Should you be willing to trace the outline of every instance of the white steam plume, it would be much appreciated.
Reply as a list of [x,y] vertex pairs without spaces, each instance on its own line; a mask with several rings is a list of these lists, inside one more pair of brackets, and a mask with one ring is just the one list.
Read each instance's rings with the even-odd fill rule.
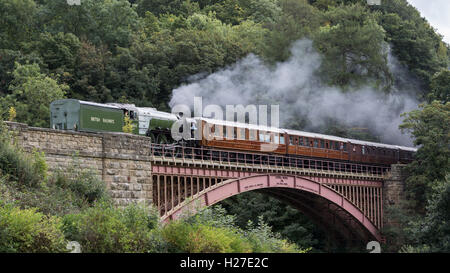
[[[278,63],[273,66],[266,65],[261,59],[252,54],[235,64],[201,79],[196,78],[194,82],[174,89],[170,105],[186,104],[192,108],[194,96],[201,96],[203,100],[203,107],[209,104],[216,104],[221,105],[280,104],[280,121],[282,128],[288,122],[300,118],[306,118],[311,124],[306,130],[312,130],[322,127],[327,120],[334,119],[339,123],[349,126],[364,126],[380,137],[383,142],[402,145],[411,145],[410,136],[402,135],[398,127],[402,121],[400,114],[417,108],[418,103],[410,90],[406,91],[397,90],[388,94],[370,87],[344,92],[338,88],[323,85],[315,75],[321,64],[321,57],[313,48],[311,41],[303,39],[294,43],[291,50],[292,55],[287,61]],[[409,77],[406,71],[399,66],[393,58],[389,55],[389,65],[392,73],[400,77]]]

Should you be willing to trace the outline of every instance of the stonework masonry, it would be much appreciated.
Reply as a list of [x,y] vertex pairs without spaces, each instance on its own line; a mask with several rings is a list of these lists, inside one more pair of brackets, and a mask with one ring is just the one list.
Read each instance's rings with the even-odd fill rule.
[[37,150],[45,153],[45,158],[51,172],[59,170],[64,171],[77,160],[80,168],[90,168],[104,181],[111,192],[113,198],[118,205],[125,205],[132,202],[144,202],[148,204],[152,204],[152,186],[151,163],[149,154],[150,138],[122,133],[89,133],[30,127],[25,124],[8,122],[9,129],[15,133],[18,144],[27,152]]
[[391,166],[391,170],[387,177],[384,181],[383,186],[383,194],[385,202],[384,206],[398,205],[400,201],[404,199],[405,182],[407,175],[405,171],[406,165],[400,164],[396,164]]

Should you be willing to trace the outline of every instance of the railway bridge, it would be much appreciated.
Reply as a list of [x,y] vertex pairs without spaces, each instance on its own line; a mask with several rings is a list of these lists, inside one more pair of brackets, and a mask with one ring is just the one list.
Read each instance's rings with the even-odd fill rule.
[[232,196],[249,191],[257,191],[271,196],[291,205],[299,210],[334,237],[346,240],[357,241],[384,240],[380,231],[384,224],[383,212],[388,206],[401,200],[403,184],[400,165],[386,166],[377,166],[334,161],[325,159],[295,158],[279,155],[211,150],[151,144],[147,137],[118,133],[88,133],[29,127],[25,124],[8,123],[10,130],[15,133],[17,142],[27,151],[36,149],[44,152],[51,171],[64,170],[77,159],[80,168],[91,168],[105,181],[118,205],[124,205],[131,202],[144,202],[155,205],[160,212],[162,221],[168,221],[193,212],[203,207],[212,205]]
[[387,167],[338,162],[320,159],[292,158],[279,155],[223,151],[215,151],[215,157],[210,150],[204,151],[200,148],[181,148],[177,150],[167,146],[155,146],[151,147],[152,164],[153,202],[161,213],[163,222],[217,203],[229,197],[248,191],[258,191],[288,203],[309,217],[316,223],[337,237],[351,239],[368,240],[375,239],[381,241],[382,237],[379,231],[383,225],[383,182],[391,168]]

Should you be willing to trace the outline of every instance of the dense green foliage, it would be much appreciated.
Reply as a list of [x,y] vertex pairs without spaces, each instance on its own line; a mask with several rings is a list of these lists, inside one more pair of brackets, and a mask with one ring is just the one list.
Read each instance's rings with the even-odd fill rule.
[[79,242],[83,248],[83,252],[96,252],[109,253],[114,252],[118,253],[129,252],[142,252],[157,251],[153,249],[154,233],[154,229],[157,225],[158,218],[155,213],[150,211],[143,206],[131,205],[121,209],[117,209],[109,202],[100,202],[94,206],[85,210],[78,214],[68,214],[64,216],[63,221],[64,225],[63,229],[68,239]]
[[407,182],[408,191],[413,195],[409,198],[418,202],[418,208],[423,207],[425,200],[430,200],[433,190],[433,183],[436,181],[444,181],[446,176],[450,170],[450,103],[442,104],[437,101],[427,105],[422,105],[422,109],[413,111],[407,114],[404,123],[401,127],[405,130],[409,130],[415,138],[415,144],[421,146],[416,155],[416,159],[408,168],[411,175]]
[[[321,250],[330,250],[326,244],[327,241],[326,234],[321,230],[299,211],[282,202],[263,194],[252,192],[241,194],[225,200],[220,203],[226,209],[228,213],[236,215],[235,224],[242,228],[246,228],[249,222],[258,223],[260,216],[276,232],[280,233],[283,237],[287,238],[302,248],[307,248],[312,247],[312,251]],[[247,209],[243,210],[244,206]]]
[[[289,59],[291,44],[302,37],[310,39],[323,58],[318,75],[324,83],[345,89],[369,85],[388,93],[408,82],[394,76],[389,69],[389,51],[406,67],[421,86],[420,99],[431,103],[408,115],[403,128],[412,132],[420,148],[416,161],[410,166],[407,192],[413,202],[404,205],[399,214],[396,235],[399,242],[396,251],[404,244],[411,245],[403,251],[448,251],[448,100],[450,92],[449,47],[415,8],[409,5],[406,0],[389,0],[378,6],[367,6],[364,0],[83,0],[81,5],[69,6],[66,0],[0,0],[0,119],[9,119],[12,108],[16,110],[15,120],[35,126],[48,127],[50,100],[66,97],[101,102],[119,101],[166,110],[174,88],[188,82],[191,76],[201,77],[234,63],[250,53],[256,54],[269,64]],[[333,249],[323,240],[326,236],[295,210],[277,201],[258,194],[248,194],[228,200],[222,205],[235,216],[237,228],[201,222],[177,222],[166,227],[178,232],[169,233],[151,226],[154,221],[149,212],[137,207],[123,210],[112,208],[104,186],[91,171],[82,171],[76,163],[68,170],[48,175],[42,154],[26,155],[10,144],[3,133],[0,140],[0,199],[21,209],[1,207],[5,218],[30,216],[34,220],[23,227],[33,231],[40,225],[47,227],[42,235],[29,231],[34,236],[47,236],[60,222],[42,215],[56,215],[63,218],[65,237],[82,241],[88,251],[122,251],[126,252],[157,251],[292,251],[292,247],[268,237],[261,239],[256,235],[241,237],[249,220],[258,223],[260,214],[274,230],[303,248],[310,247],[317,251]],[[365,132],[353,131],[335,124],[322,128],[325,133],[376,140]],[[20,230],[12,228],[5,238],[14,243],[0,248],[6,251],[33,251],[20,246]],[[55,234],[39,251],[59,250],[59,235]],[[203,234],[196,244],[186,244],[182,239],[193,234]],[[249,230],[264,230],[265,226],[259,224]],[[27,237],[27,245],[33,245],[37,241]],[[259,241],[263,239],[272,242],[265,245]],[[244,205],[250,208],[245,211],[239,208]]]
[[38,212],[34,209],[21,209],[10,205],[0,206],[0,252],[48,252],[64,252],[66,245],[65,239],[61,229],[61,222],[59,218],[52,216],[46,216]]
[[9,89],[12,93],[0,98],[0,104],[4,106],[6,110],[14,106],[18,114],[17,119],[31,125],[42,127],[47,127],[50,121],[49,108],[51,102],[58,99],[64,98],[68,86],[63,84],[59,84],[53,79],[40,73],[40,68],[36,63],[23,65],[16,62],[12,80]]
[[38,152],[26,153],[13,143],[14,136],[7,131],[3,121],[0,126],[0,201],[23,208],[35,208],[40,212],[50,215],[62,215],[72,212],[78,212],[83,209],[90,206],[97,200],[110,200],[109,194],[106,189],[105,185],[91,169],[81,167],[76,155],[74,155],[72,164],[65,169],[55,170],[50,176],[48,173],[48,167],[45,161],[45,155]]
[[405,130],[409,130],[415,138],[415,143],[420,146],[416,156],[416,160],[406,168],[409,174],[405,187],[406,200],[400,204],[388,210],[386,215],[392,221],[385,231],[388,236],[388,246],[391,251],[399,250],[406,252],[450,252],[450,220],[449,216],[450,202],[450,162],[449,158],[450,150],[450,102],[444,104],[438,101],[434,101],[430,104],[424,105],[419,109],[405,115],[405,122],[401,127]]
[[227,215],[225,210],[219,206],[203,210],[193,216],[188,216],[180,221],[176,221],[172,222],[165,227],[162,232],[162,236],[167,240],[170,251],[179,252],[188,252],[247,253],[251,252],[264,253],[276,252],[277,253],[294,253],[309,251],[305,248],[301,249],[294,244],[282,239],[279,234],[273,233],[271,228],[260,218],[256,226],[250,222],[245,228],[241,228],[235,225],[236,220],[236,216],[232,215]]
[[[230,1],[176,0],[140,1],[113,0],[84,0],[81,5],[69,6],[65,0],[20,1],[0,0],[0,13],[2,23],[0,29],[0,94],[7,97],[0,102],[1,113],[6,113],[9,106],[15,106],[18,114],[17,120],[40,126],[46,126],[48,111],[43,105],[49,100],[64,96],[101,102],[112,101],[128,101],[144,106],[154,106],[166,111],[172,89],[187,81],[190,76],[200,73],[207,74],[233,63],[250,53],[255,53],[270,62],[286,60],[292,42],[305,37],[312,39],[316,47],[324,56],[321,75],[326,82],[344,87],[370,83],[387,89],[395,81],[387,68],[386,41],[390,44],[396,57],[411,70],[423,84],[423,95],[427,96],[436,89],[436,96],[441,97],[442,89],[435,85],[446,81],[443,75],[431,83],[436,73],[447,68],[449,55],[447,46],[415,9],[407,4],[406,0],[387,1],[382,6],[369,8],[363,1],[249,0]],[[37,95],[41,104],[30,111],[20,108],[26,106],[31,107]]]
[[414,7],[405,4],[406,0],[393,0],[391,1],[384,1],[383,5],[377,8],[381,10],[380,25],[385,29],[388,40],[392,45],[393,51],[398,58],[408,66],[410,70],[420,79],[423,85],[423,90],[426,95],[429,91],[429,86],[432,76],[442,68],[448,68],[448,46],[443,42],[441,37],[437,34],[427,21],[421,17],[419,13]]

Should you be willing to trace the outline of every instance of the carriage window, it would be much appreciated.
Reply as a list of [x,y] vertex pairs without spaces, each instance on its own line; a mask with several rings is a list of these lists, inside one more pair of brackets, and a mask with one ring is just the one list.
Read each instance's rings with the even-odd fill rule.
[[270,134],[267,132],[260,131],[259,136],[261,142],[270,142]]
[[314,139],[314,147],[317,148],[318,148],[318,140],[316,139]]
[[304,146],[309,146],[309,139],[306,137],[305,137],[302,144]]
[[298,140],[298,146],[303,146],[304,145],[303,142],[303,140],[304,142],[303,137],[299,137]]
[[365,146],[362,146],[362,154],[365,155]]
[[278,144],[280,144],[280,135],[276,133],[270,133],[272,139],[274,140],[273,143]]
[[227,139],[228,137],[228,128],[229,127],[225,126],[223,128],[223,135],[224,139]]
[[344,151],[345,150],[346,152],[347,148],[347,143],[343,143],[342,147]]
[[249,130],[249,140],[257,140],[257,136],[256,138],[257,135],[256,133],[257,131],[255,130]]
[[280,137],[280,144],[283,144],[284,146],[285,142],[285,135],[281,134]]
[[326,142],[326,149],[329,149],[330,148],[330,144],[333,142]]
[[259,132],[259,140],[260,142],[264,142],[265,140],[264,132],[260,131]]
[[320,140],[320,148],[323,148],[321,149],[325,148],[324,145],[324,140]]
[[233,137],[233,127],[225,126],[225,136],[227,140],[231,140]]
[[289,145],[295,145],[294,140],[294,136],[289,136]]
[[223,129],[223,127],[218,125],[214,125],[216,126],[213,126],[214,134],[217,138],[221,138],[222,133],[221,135],[221,133]]
[[334,148],[335,150],[339,150],[340,144],[339,146],[339,142],[334,142]]
[[245,129],[243,128],[237,128],[238,138],[240,140],[245,140],[246,138],[245,133]]

